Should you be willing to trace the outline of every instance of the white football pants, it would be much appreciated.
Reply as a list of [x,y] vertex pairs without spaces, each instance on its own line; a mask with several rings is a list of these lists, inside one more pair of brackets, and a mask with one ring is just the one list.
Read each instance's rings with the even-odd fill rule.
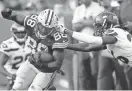
[[17,90],[27,90],[28,88],[28,91],[37,90],[35,91],[39,90],[41,91],[42,89],[47,88],[48,84],[49,86],[56,74],[56,72],[54,73],[45,73],[41,72],[34,66],[28,61],[27,61],[23,63],[19,68],[16,74],[17,76],[14,84],[12,89]]

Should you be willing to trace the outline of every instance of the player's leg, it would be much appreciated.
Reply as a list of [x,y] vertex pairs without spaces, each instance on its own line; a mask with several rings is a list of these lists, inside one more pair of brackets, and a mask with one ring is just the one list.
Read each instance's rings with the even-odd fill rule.
[[31,65],[29,61],[27,61],[23,63],[19,68],[16,74],[17,75],[16,78],[15,82],[12,88],[12,89],[17,90],[23,90],[25,87],[24,88],[25,82],[27,79],[27,77],[32,73],[29,73],[33,71],[32,70]]
[[97,81],[98,67],[98,57],[100,52],[98,51],[94,52],[92,52],[93,56],[91,59],[91,63],[90,61],[91,67],[91,76],[92,74],[91,83],[92,89],[95,90],[97,89]]
[[115,65],[115,69],[116,81],[116,90],[128,90],[128,85],[126,77],[126,74],[124,72],[124,67],[119,64],[117,60],[114,60]]
[[103,55],[101,55],[99,56],[98,65],[98,76],[97,80],[98,78],[97,83],[97,89],[100,90],[109,90],[114,89],[114,83],[112,74],[113,72],[113,70],[114,66],[113,68],[114,65],[111,58],[108,57]]
[[[14,83],[14,79],[7,77],[8,81],[8,83],[6,87],[7,90],[11,90]],[[6,70],[10,73],[12,74],[16,74],[17,70],[18,69],[11,69],[10,66],[6,66]],[[14,76],[15,78],[15,75]]]
[[91,72],[90,61],[90,57],[88,53],[78,52],[78,89],[81,90],[88,90],[92,89],[91,86]]
[[128,90],[132,90],[132,67],[128,66],[125,66],[125,73],[128,85]]
[[27,76],[26,77],[24,81],[23,88],[21,89],[27,90],[28,90],[28,89],[32,83],[38,72],[38,69],[36,72],[36,68],[32,65],[29,66],[31,66],[31,70],[29,71]]
[[[36,76],[28,90],[29,91],[35,90],[36,91],[38,90],[43,91],[41,90],[46,89],[47,90],[50,86],[51,82],[52,83],[54,76],[55,78],[56,73],[47,73],[39,72]],[[53,76],[53,74],[54,74],[54,75]]]

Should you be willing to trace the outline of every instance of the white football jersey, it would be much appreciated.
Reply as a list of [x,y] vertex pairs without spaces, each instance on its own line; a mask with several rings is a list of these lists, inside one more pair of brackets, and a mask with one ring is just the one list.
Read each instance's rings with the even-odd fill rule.
[[7,40],[2,42],[0,46],[0,51],[6,54],[9,58],[5,66],[5,67],[7,70],[8,71],[13,74],[14,74],[21,64],[26,60],[28,60],[26,59],[30,56],[31,50],[28,46],[20,45],[15,41],[13,37],[11,37],[11,38]]
[[107,31],[106,35],[108,35],[113,36],[117,38],[117,42],[114,44],[109,44],[107,45],[107,49],[110,51],[114,58],[115,58],[123,62],[123,63],[127,63],[127,64],[132,66],[132,35],[130,34],[126,31],[120,28],[112,28],[112,29]]

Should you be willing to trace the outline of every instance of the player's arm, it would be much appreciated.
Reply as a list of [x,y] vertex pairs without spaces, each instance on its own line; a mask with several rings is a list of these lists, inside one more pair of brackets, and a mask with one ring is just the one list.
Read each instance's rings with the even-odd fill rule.
[[83,42],[93,44],[100,45],[113,44],[117,42],[117,38],[115,36],[118,34],[116,32],[112,31],[107,35],[106,35],[102,37],[98,36],[88,35],[83,33],[72,31],[68,29],[64,28],[66,27],[60,26],[59,25],[59,29],[56,30],[59,31],[59,32],[67,34],[71,36],[75,39]]
[[113,44],[117,42],[117,41],[116,37],[112,36],[104,36],[102,37],[98,36],[94,36],[81,33],[77,32],[69,31],[71,30],[66,30],[65,33],[68,34],[77,40],[84,42],[89,43],[100,45],[105,44],[103,45],[109,44]]
[[48,64],[48,67],[52,69],[50,70],[56,71],[54,70],[59,70],[61,66],[64,59],[64,50],[68,44],[68,42],[67,35],[62,34],[58,32],[55,32],[53,35],[55,43],[54,41],[54,44],[52,45],[53,53],[54,54],[52,54],[54,58],[54,61]]
[[53,53],[54,61],[50,63],[48,63],[48,68],[52,71],[59,70],[61,66],[64,59],[64,49],[54,49]]
[[81,43],[77,44],[67,44],[69,45],[65,48],[68,49],[78,51],[86,52],[97,51],[101,50],[106,49],[106,46],[104,45],[93,45],[89,44],[89,45],[86,43]]
[[18,14],[17,12],[12,10],[8,8],[6,9],[5,9],[1,11],[2,16],[6,19],[12,20],[21,25],[24,25],[24,20],[26,16],[22,15],[23,14]]
[[13,75],[9,73],[4,67],[4,66],[7,62],[9,58],[8,55],[7,55],[4,53],[0,52],[0,73],[1,73],[6,76],[11,78],[12,76]]

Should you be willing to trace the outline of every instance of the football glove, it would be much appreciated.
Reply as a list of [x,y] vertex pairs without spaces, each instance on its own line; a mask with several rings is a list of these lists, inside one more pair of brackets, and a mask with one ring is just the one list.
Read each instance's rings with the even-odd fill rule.
[[12,77],[13,82],[16,78],[16,75],[14,73],[12,76]]
[[13,85],[16,78],[16,76],[17,75],[13,74],[11,80],[10,79],[10,84],[12,84]]
[[66,30],[66,29],[63,25],[59,25],[56,27],[56,31],[57,31],[64,34]]
[[7,77],[9,81],[10,84],[14,84],[15,78],[16,80],[16,75],[14,74],[12,74],[12,77]]
[[10,19],[10,17],[12,13],[12,9],[7,8],[7,9],[2,10],[1,13],[4,18],[9,19]]

